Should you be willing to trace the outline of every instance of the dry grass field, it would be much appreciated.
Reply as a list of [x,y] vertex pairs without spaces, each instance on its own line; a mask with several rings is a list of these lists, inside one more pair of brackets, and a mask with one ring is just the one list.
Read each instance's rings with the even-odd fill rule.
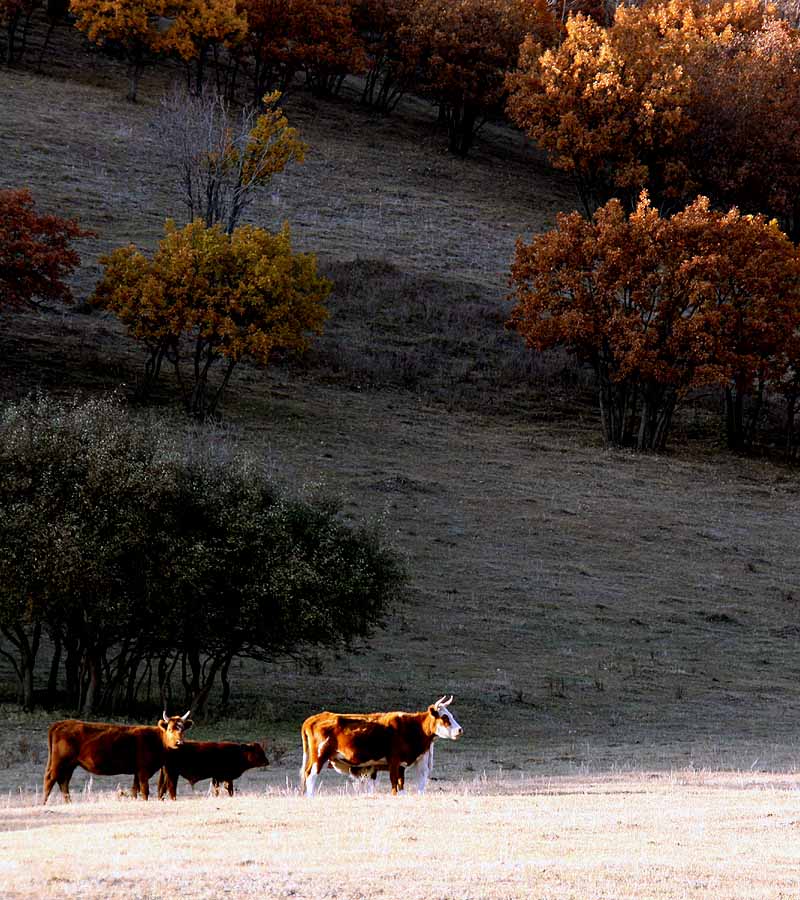
[[[38,808],[50,714],[0,707],[0,897],[190,897],[245,896],[339,898],[771,898],[800,896],[798,686],[800,679],[800,476],[795,468],[725,455],[714,441],[715,420],[702,405],[684,415],[671,454],[648,457],[602,449],[585,390],[554,361],[533,360],[502,327],[508,308],[505,279],[515,238],[547,226],[573,197],[516,134],[488,128],[471,160],[448,158],[430,108],[409,99],[397,117],[376,120],[347,99],[320,103],[298,92],[286,110],[312,148],[306,164],[279,177],[252,211],[252,220],[271,227],[288,218],[298,246],[315,252],[336,282],[328,333],[305,363],[291,359],[267,372],[245,367],[233,379],[224,415],[231,433],[264,458],[292,490],[336,492],[353,519],[377,518],[409,564],[410,598],[384,631],[350,654],[325,654],[311,670],[281,660],[238,667],[229,717],[198,724],[196,737],[269,739],[271,768],[244,776],[241,797],[215,799],[183,790],[178,804],[136,803],[116,796],[118,779],[74,779],[77,803]],[[0,69],[0,187],[28,186],[43,209],[79,217],[98,237],[84,241],[75,294],[85,299],[98,275],[98,255],[123,242],[153,248],[166,216],[182,217],[160,149],[149,139],[148,122],[171,70],[147,73],[137,107],[124,103],[125,73],[95,56],[82,57],[62,32],[45,73]],[[429,794],[390,798],[383,779],[375,796],[356,794],[330,773],[322,795],[309,803],[296,795],[300,721],[321,708],[363,710],[422,707],[447,691],[466,734],[460,743],[439,748]],[[38,386],[57,391],[127,389],[137,377],[142,357],[111,320],[76,308],[7,315],[0,326],[0,399],[13,399]]]
[[765,898],[796,898],[800,892],[800,804],[797,779],[683,773],[664,776],[462,781],[424,796],[353,795],[334,791],[309,801],[278,789],[246,793],[233,800],[198,797],[172,805],[144,804],[91,795],[70,806],[2,808],[0,831],[0,875],[3,897],[161,898],[250,897],[295,898],[402,898],[406,900],[503,900],[521,897],[580,900]]

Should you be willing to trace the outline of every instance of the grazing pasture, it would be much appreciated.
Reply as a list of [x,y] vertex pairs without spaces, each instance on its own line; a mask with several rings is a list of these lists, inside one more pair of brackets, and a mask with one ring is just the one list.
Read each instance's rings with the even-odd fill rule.
[[800,888],[800,796],[796,777],[682,772],[620,777],[461,779],[427,795],[363,795],[327,789],[311,801],[273,786],[230,799],[205,796],[166,804],[143,804],[92,793],[74,805],[40,808],[15,801],[0,814],[0,861],[4,897],[166,898],[170,897],[377,898],[500,900],[507,898],[651,898],[655,900],[796,897]]
[[[285,172],[252,210],[252,221],[273,228],[288,218],[299,248],[317,252],[336,285],[327,332],[307,361],[287,360],[266,372],[242,365],[225,400],[227,428],[296,491],[337,493],[352,520],[377,519],[409,563],[410,597],[381,633],[350,651],[319,654],[308,667],[285,660],[234,664],[232,707],[192,730],[197,740],[268,740],[269,767],[243,774],[240,796],[214,798],[182,789],[176,804],[130,800],[130,779],[73,778],[74,804],[40,807],[48,724],[66,713],[0,708],[0,894],[4,897],[195,897],[242,896],[324,898],[786,898],[800,895],[800,694],[800,478],[796,469],[721,453],[717,416],[706,400],[686,409],[668,455],[604,451],[582,375],[556,359],[533,359],[502,326],[508,312],[506,276],[516,236],[547,227],[575,196],[510,129],[488,128],[473,158],[459,161],[441,153],[433,111],[410,99],[393,119],[373,118],[347,101],[315,102],[300,92],[286,110],[311,147],[306,165]],[[74,282],[78,300],[86,299],[99,275],[98,256],[130,240],[150,251],[180,206],[147,124],[171,69],[147,72],[137,107],[124,103],[125,71],[93,55],[76,67],[60,33],[49,75],[0,70],[0,187],[29,187],[43,210],[79,218],[98,235],[80,242],[84,260]],[[456,745],[439,745],[427,795],[417,797],[411,772],[404,797],[390,797],[385,773],[371,797],[330,774],[314,800],[299,797],[300,723],[311,713],[423,709],[446,691],[465,736]],[[36,386],[59,392],[131,389],[144,359],[112,319],[80,308],[47,307],[4,317],[0,331],[0,399],[18,398]],[[0,659],[0,688],[11,697],[10,671]],[[167,409],[175,399],[166,389],[157,401]]]

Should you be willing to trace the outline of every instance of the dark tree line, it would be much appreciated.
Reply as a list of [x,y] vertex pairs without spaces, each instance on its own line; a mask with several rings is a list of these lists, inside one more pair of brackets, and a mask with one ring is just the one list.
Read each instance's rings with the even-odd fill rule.
[[162,421],[136,421],[113,399],[61,402],[40,396],[3,409],[0,424],[0,652],[16,671],[20,702],[29,709],[36,701],[59,702],[83,712],[125,713],[144,701],[203,707],[214,684],[221,683],[224,704],[230,695],[229,668],[235,657],[266,659],[363,637],[380,624],[405,582],[402,564],[372,528],[346,526],[332,500],[306,501],[287,496],[268,478],[257,461],[236,451],[219,432],[197,432],[189,443]]

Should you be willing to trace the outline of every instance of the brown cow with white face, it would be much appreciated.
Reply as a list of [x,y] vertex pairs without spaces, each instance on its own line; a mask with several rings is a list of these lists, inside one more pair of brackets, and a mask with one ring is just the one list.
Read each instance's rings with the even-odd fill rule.
[[54,784],[58,783],[65,801],[70,802],[69,783],[75,768],[79,766],[92,774],[105,776],[127,774],[134,774],[134,796],[140,788],[144,799],[149,799],[149,778],[164,765],[169,753],[181,746],[184,734],[192,725],[189,711],[182,716],[167,717],[166,712],[156,726],[134,726],[66,720],[53,723],[48,730],[49,755],[44,780],[44,803],[46,803]]
[[323,768],[329,764],[341,773],[359,777],[374,776],[378,770],[389,770],[393,795],[404,788],[404,771],[409,766],[419,764],[420,770],[418,791],[423,793],[432,767],[433,743],[437,738],[458,740],[464,732],[448,708],[454,698],[443,697],[421,712],[396,712],[361,714],[342,714],[323,712],[308,718],[302,725],[303,765],[301,772],[301,785],[308,796],[314,796]]

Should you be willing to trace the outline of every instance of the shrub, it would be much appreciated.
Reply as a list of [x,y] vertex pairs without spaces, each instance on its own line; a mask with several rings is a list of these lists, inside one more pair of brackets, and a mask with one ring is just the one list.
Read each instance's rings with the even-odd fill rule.
[[347,526],[339,517],[337,503],[324,499],[308,501],[290,497],[267,477],[259,465],[218,432],[205,429],[193,443],[166,420],[132,419],[116,399],[62,402],[40,396],[6,407],[0,421],[0,631],[10,647],[1,652],[16,668],[22,702],[29,707],[34,701],[34,669],[45,631],[55,648],[50,689],[63,682],[70,704],[86,712],[130,708],[154,680],[161,700],[171,697],[173,671],[179,670],[184,703],[201,709],[218,676],[226,684],[231,661],[240,656],[270,658],[283,653],[302,655],[308,648],[350,641],[379,626],[404,585],[403,567],[372,526]]

